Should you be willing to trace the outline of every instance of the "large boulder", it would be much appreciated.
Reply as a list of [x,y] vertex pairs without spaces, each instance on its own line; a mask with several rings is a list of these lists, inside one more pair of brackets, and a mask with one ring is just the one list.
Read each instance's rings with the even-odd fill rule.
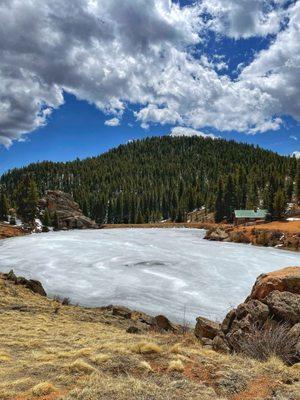
[[259,300],[264,298],[271,292],[275,290],[282,291],[286,291],[300,295],[300,267],[288,267],[283,269],[268,273],[269,274],[263,274],[258,277],[254,285],[251,293],[249,297],[252,299],[257,299]]
[[47,209],[52,216],[56,213],[58,220],[58,229],[89,229],[100,228],[96,222],[85,216],[79,206],[74,200],[70,194],[57,190],[48,190],[43,198],[39,202],[39,207],[42,212]]
[[221,227],[217,227],[207,231],[205,238],[206,239],[212,241],[228,241],[229,239],[229,235],[225,230],[220,228]]
[[215,350],[223,352],[245,352],[249,355],[257,357],[263,360],[274,353],[288,363],[294,363],[300,361],[300,267],[289,267],[281,270],[261,275],[257,279],[248,298],[235,309],[231,310],[220,325],[201,317],[197,318],[197,323],[195,329],[195,335],[203,342],[203,338],[212,339],[212,346]]
[[270,312],[274,315],[276,319],[283,321],[294,323],[300,322],[300,296],[296,294],[285,291],[283,292],[276,290],[268,294],[264,301],[268,307]]
[[197,321],[195,328],[195,334],[197,338],[201,339],[205,338],[209,339],[213,339],[219,334],[220,330],[220,324],[219,324],[208,319],[203,317],[199,317],[198,316]]

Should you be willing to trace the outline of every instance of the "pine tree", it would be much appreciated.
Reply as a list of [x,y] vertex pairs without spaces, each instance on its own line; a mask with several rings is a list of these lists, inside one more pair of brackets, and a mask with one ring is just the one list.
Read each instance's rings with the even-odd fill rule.
[[236,207],[236,195],[234,182],[231,173],[228,177],[225,187],[224,196],[224,213],[228,222],[232,222],[233,218],[233,214]]
[[223,183],[222,178],[220,178],[218,184],[218,190],[215,205],[215,222],[218,223],[222,222],[224,217],[224,202]]
[[36,184],[34,180],[28,175],[22,179],[18,186],[17,193],[17,212],[23,222],[33,224],[37,214],[38,197],[38,193]]
[[273,212],[274,218],[278,219],[282,219],[284,216],[286,209],[286,200],[284,191],[282,189],[278,189],[276,193],[274,198],[273,209],[274,210]]
[[9,205],[8,200],[6,195],[3,190],[0,197],[0,221],[7,221],[8,219]]
[[51,226],[51,218],[49,213],[48,208],[46,208],[43,215],[42,220],[44,226],[47,227]]
[[58,215],[56,211],[55,211],[52,217],[52,223],[54,230],[58,230],[60,229],[60,225]]

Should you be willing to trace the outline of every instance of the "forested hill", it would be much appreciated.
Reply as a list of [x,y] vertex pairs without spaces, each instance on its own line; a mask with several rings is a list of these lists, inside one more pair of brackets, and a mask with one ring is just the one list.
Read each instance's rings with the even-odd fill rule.
[[220,199],[223,201],[223,214],[229,213],[228,209],[261,206],[272,208],[276,194],[279,190],[284,196],[285,201],[289,201],[297,192],[296,178],[297,162],[296,158],[284,157],[251,145],[237,143],[232,141],[206,139],[199,137],[182,137],[176,138],[164,136],[135,141],[111,150],[97,157],[65,163],[41,162],[22,169],[14,169],[2,176],[0,182],[13,205],[16,187],[23,177],[29,174],[36,182],[40,194],[49,189],[59,189],[71,193],[84,211],[98,222],[119,223],[127,223],[155,221],[169,218],[179,221],[185,219],[185,213],[205,205],[212,212]]

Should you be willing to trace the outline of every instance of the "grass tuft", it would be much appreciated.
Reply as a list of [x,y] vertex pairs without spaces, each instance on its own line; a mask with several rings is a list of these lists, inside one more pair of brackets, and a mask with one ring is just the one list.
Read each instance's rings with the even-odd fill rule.
[[138,343],[132,347],[132,351],[139,354],[158,354],[162,352],[162,348],[156,344],[155,343],[147,342],[141,342],[139,343]]
[[38,397],[47,395],[56,391],[56,389],[51,383],[47,382],[41,382],[33,387],[31,391],[34,396],[38,396]]
[[174,360],[170,361],[169,365],[168,370],[171,371],[183,372],[184,370],[184,366],[181,360],[177,359],[179,360]]
[[95,369],[89,364],[85,362],[85,361],[81,359],[78,359],[74,361],[74,362],[67,366],[67,368],[70,372],[77,373],[82,373],[89,374],[93,372],[94,372]]

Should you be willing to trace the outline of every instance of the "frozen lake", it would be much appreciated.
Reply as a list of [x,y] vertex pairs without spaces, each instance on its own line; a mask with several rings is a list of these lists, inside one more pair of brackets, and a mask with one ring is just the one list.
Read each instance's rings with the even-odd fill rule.
[[174,321],[183,322],[184,318],[192,324],[199,315],[219,320],[225,315],[228,309],[242,302],[248,294],[256,278],[259,274],[287,266],[300,265],[300,254],[269,248],[263,248],[231,243],[210,242],[203,239],[204,232],[196,229],[112,229],[105,230],[71,231],[32,235],[0,241],[0,272],[7,272],[12,267],[17,274],[40,280],[50,296],[57,295],[70,298],[75,303],[90,306],[98,306],[112,304],[123,305],[155,315],[162,313]]

